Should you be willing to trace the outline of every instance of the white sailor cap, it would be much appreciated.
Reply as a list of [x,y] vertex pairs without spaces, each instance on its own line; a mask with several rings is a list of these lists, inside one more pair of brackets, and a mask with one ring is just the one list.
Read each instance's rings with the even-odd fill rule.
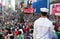
[[18,30],[22,32],[23,35],[23,30],[21,29]]
[[46,8],[40,8],[40,11],[43,12],[47,12],[50,11]]

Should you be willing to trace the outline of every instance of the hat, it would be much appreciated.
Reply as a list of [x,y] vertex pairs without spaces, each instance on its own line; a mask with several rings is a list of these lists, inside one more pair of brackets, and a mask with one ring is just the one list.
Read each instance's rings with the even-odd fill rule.
[[50,11],[46,8],[40,8],[40,11],[43,12],[47,12]]
[[23,35],[23,30],[21,29],[18,30],[22,32]]

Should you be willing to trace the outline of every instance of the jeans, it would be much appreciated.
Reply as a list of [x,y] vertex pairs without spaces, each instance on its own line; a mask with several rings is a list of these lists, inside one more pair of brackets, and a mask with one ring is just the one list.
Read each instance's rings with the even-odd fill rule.
[[58,37],[55,33],[53,35],[53,39],[58,39]]

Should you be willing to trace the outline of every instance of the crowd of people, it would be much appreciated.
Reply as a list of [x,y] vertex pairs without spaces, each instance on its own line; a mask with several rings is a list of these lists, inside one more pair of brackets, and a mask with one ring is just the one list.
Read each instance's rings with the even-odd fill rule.
[[0,39],[2,39],[4,37],[6,39],[15,39],[13,38],[18,39],[24,39],[28,38],[31,39],[32,37],[31,38],[33,31],[33,26],[31,25],[30,27],[27,23],[26,25],[22,24],[18,24],[18,26],[16,23],[16,26],[8,26],[4,28],[6,29],[0,29],[0,36],[1,38]]
[[[33,28],[34,23],[34,19],[35,20],[41,16],[37,16],[35,13],[33,18],[30,14],[30,17],[29,15],[25,15],[25,17],[21,19],[19,18],[18,14],[12,14],[14,15],[11,14],[6,17],[5,15],[5,20],[0,27],[0,39],[33,39],[33,32],[34,26]],[[55,30],[53,37],[53,39],[60,39],[60,26],[56,26],[56,24],[54,24]],[[22,19],[22,23],[21,21]],[[26,18],[27,18],[27,19],[26,20]],[[33,19],[33,20],[32,21],[32,19]]]
[[18,15],[17,13],[8,13],[4,15],[5,17],[4,16],[4,21],[1,20],[0,24],[1,22],[0,31],[0,39],[32,39],[33,37],[32,38],[33,28],[33,21],[29,20],[31,17],[30,15],[26,20],[26,16],[24,17],[20,17],[23,15],[21,14]]

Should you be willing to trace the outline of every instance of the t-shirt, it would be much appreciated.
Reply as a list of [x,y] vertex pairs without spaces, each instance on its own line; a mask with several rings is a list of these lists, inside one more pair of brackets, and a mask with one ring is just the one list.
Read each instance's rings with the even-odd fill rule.
[[15,38],[18,39],[24,39],[24,35],[20,34],[22,35],[19,35]]
[[18,35],[18,31],[15,31],[16,37]]
[[59,39],[60,39],[60,32],[56,32],[57,35]]

